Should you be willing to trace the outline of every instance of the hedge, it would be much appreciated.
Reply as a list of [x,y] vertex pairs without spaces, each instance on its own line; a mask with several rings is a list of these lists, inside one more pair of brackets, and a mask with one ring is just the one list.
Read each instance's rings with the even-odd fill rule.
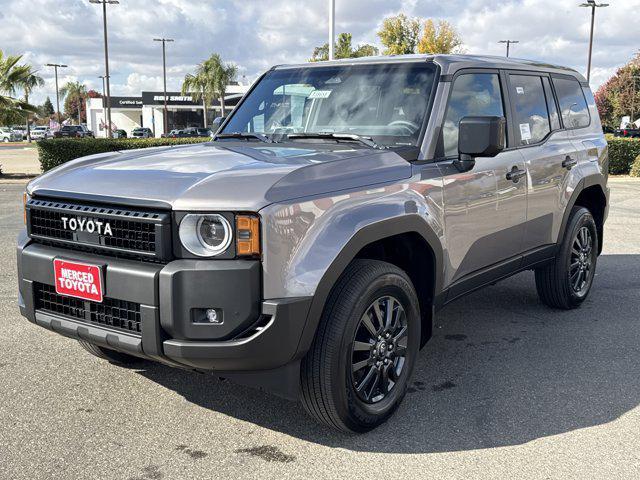
[[[101,139],[86,138],[82,139],[55,139],[38,142],[39,158],[43,173],[66,162],[81,157],[101,153],[132,149],[200,143],[210,140],[206,138],[181,138],[173,139],[169,138],[133,139]],[[640,155],[640,139],[614,137],[607,134],[607,139],[609,146],[609,173],[613,175],[628,175],[634,162]]]
[[635,160],[632,166],[630,171],[630,175],[633,177],[640,177],[640,154]]
[[46,140],[38,142],[39,159],[42,171],[45,172],[66,162],[82,157],[95,154],[125,150],[199,143],[210,141],[210,138],[155,138],[139,139],[135,138],[127,139],[123,138],[113,139],[79,138],[75,139],[67,138]]
[[607,137],[609,148],[609,173],[613,175],[628,175],[634,162],[639,155],[640,157],[640,139],[630,138],[624,138],[608,136]]

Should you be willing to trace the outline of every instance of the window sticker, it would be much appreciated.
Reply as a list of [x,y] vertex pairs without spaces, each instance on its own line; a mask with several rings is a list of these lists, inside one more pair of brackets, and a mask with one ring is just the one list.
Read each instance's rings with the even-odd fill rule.
[[325,99],[329,97],[333,91],[329,90],[316,90],[310,93],[308,98],[313,99]]
[[525,140],[529,141],[532,137],[530,127],[528,123],[524,123],[519,125],[520,131],[521,140],[525,141]]
[[526,94],[525,93],[524,87],[516,87],[516,90],[517,94],[522,95]]

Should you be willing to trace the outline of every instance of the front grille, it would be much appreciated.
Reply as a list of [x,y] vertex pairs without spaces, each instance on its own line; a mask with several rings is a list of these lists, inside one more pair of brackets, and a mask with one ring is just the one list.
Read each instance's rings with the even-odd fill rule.
[[46,284],[34,283],[35,310],[52,313],[93,324],[137,334],[141,334],[141,307],[138,303],[109,298],[104,298],[103,303],[99,303],[78,299],[57,294],[54,287]]
[[170,215],[166,213],[62,202],[53,200],[31,199],[27,205],[28,228],[29,234],[34,240],[44,243],[58,245],[72,249],[113,256],[160,262],[169,260],[171,250],[170,245]]

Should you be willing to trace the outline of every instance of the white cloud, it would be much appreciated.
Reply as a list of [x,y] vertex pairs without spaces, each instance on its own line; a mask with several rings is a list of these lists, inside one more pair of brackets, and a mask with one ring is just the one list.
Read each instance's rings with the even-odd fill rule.
[[[160,89],[162,73],[160,45],[151,41],[156,36],[174,37],[176,42],[167,46],[168,88],[177,91],[184,76],[213,51],[220,53],[225,60],[235,63],[250,80],[273,64],[307,61],[314,47],[327,41],[328,0],[157,0],[123,0],[120,5],[108,6],[112,91],[113,95],[132,95],[144,90]],[[356,43],[366,42],[378,44],[376,32],[384,16],[401,12],[415,16],[447,19],[458,28],[468,52],[502,55],[505,47],[497,41],[507,38],[521,40],[512,50],[515,57],[529,58],[571,66],[584,73],[586,67],[589,20],[589,10],[577,7],[577,1],[531,0],[337,0],[337,30],[352,32]],[[37,67],[48,82],[34,96],[34,101],[42,101],[46,95],[55,96],[51,69],[43,67],[44,62],[66,62],[70,67],[63,73],[70,79],[83,81],[88,87],[102,90],[101,81],[96,77],[104,72],[101,8],[84,0],[39,0],[26,9],[24,0],[0,0],[0,47],[11,53],[25,53],[25,60]],[[598,10],[593,61],[593,85],[599,85],[620,66],[627,62],[638,49],[637,34],[640,30],[640,0],[626,0]]]

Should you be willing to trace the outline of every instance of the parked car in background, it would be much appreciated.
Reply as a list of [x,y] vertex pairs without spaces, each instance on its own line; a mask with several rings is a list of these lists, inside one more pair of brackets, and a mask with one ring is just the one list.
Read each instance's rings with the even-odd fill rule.
[[53,133],[55,138],[65,138],[63,137],[78,138],[93,137],[93,133],[84,126],[82,125],[65,125],[59,130]]
[[22,133],[13,131],[10,127],[0,127],[0,142],[8,143],[11,142],[18,142],[22,140]]
[[27,138],[27,130],[25,126],[15,126],[11,129],[15,132],[20,134],[22,140],[26,140]]
[[32,139],[37,141],[49,139],[54,137],[54,133],[51,130],[49,126],[36,126],[31,129],[30,133]]
[[113,131],[113,138],[127,138],[127,132],[124,130],[120,129]]
[[153,133],[151,129],[142,127],[141,128],[137,128],[133,129],[132,134],[132,138],[153,138]]
[[640,138],[640,129],[635,127],[636,126],[630,123],[627,127],[621,129],[617,129],[613,135],[617,137],[630,138]]
[[213,133],[211,129],[209,128],[198,128],[197,131],[197,136],[200,137],[211,137]]
[[162,138],[179,138],[183,136],[184,131],[182,130],[176,129],[172,129],[168,134],[164,135],[162,135]]

